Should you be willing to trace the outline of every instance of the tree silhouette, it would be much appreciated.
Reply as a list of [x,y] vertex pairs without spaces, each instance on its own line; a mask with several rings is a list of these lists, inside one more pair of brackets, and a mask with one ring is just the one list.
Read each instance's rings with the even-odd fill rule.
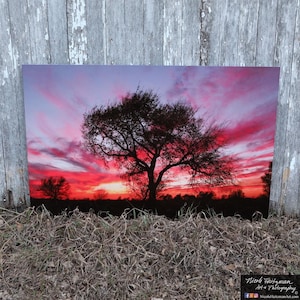
[[95,192],[93,196],[93,199],[96,200],[102,200],[107,198],[108,197],[108,193],[105,191],[107,190],[101,189],[96,191]]
[[198,195],[199,200],[200,199],[203,199],[211,201],[216,199],[216,194],[212,191],[205,192],[201,191]]
[[60,200],[68,198],[69,194],[70,186],[66,179],[63,177],[52,177],[52,176],[47,178],[41,179],[41,184],[38,190],[42,192],[45,196],[53,200]]
[[268,170],[269,171],[265,172],[264,176],[261,177],[262,183],[263,181],[264,186],[263,191],[264,189],[264,194],[269,197],[270,195],[271,184],[272,174],[272,162],[269,162],[269,165]]
[[177,168],[189,172],[191,179],[199,181],[207,180],[212,184],[222,184],[227,180],[231,180],[231,158],[222,156],[221,150],[225,143],[221,128],[217,126],[207,126],[202,119],[195,116],[196,112],[189,105],[178,102],[174,104],[161,104],[157,95],[151,91],[145,92],[138,89],[135,93],[129,94],[119,103],[105,107],[94,107],[90,112],[85,114],[82,129],[86,149],[92,153],[102,158],[107,162],[114,161],[129,181],[139,186],[144,198],[154,203],[157,197],[157,192],[161,189],[170,170]]
[[238,189],[238,190],[233,191],[229,194],[228,199],[244,199],[245,197],[245,195],[242,189]]

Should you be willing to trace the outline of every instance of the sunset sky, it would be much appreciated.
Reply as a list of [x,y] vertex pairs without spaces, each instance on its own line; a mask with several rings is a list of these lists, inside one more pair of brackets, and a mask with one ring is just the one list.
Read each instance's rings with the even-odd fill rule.
[[[193,108],[198,109],[197,114],[212,122],[224,125],[229,139],[229,144],[224,153],[234,155],[239,159],[236,166],[237,183],[247,196],[257,196],[263,192],[260,178],[268,168],[269,163],[273,157],[273,152],[278,92],[279,68],[213,67],[171,67],[137,66],[103,66],[39,65],[24,65],[23,75],[27,136],[30,188],[32,198],[41,196],[37,189],[41,179],[51,176],[64,176],[71,185],[71,199],[88,198],[92,199],[98,191],[105,190],[109,198],[115,199],[119,197],[135,197],[130,191],[120,177],[120,171],[111,164],[108,169],[103,161],[85,151],[82,145],[81,127],[83,120],[83,114],[88,112],[96,105],[105,105],[117,103],[129,92],[135,92],[138,87],[142,90],[152,90],[158,94],[162,103],[173,103],[179,100],[188,102]],[[197,193],[206,189],[203,185],[196,188],[189,185],[187,174],[175,174],[177,169],[164,192],[172,195]],[[214,190],[220,195],[229,193],[234,188],[229,186]]]

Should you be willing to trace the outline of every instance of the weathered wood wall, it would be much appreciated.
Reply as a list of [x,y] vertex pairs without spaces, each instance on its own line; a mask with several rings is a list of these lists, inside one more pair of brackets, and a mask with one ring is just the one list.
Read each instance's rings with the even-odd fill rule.
[[280,89],[271,198],[271,209],[281,213],[300,216],[300,154],[300,41],[299,0],[142,0],[30,0],[26,1],[12,0],[0,0],[0,32],[1,36],[0,51],[1,70],[0,77],[0,121],[1,125],[0,138],[0,205],[7,207],[18,207],[29,204],[25,127],[21,69],[21,64],[126,64],[183,65],[259,66],[281,66]]

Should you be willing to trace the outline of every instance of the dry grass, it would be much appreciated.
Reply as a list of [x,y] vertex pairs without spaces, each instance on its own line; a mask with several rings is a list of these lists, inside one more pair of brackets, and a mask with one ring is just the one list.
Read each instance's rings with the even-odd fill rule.
[[37,212],[30,208],[21,213],[0,209],[0,299],[137,299],[239,299],[240,281],[240,274],[300,274],[300,220],[283,217],[273,217],[253,222],[235,217],[218,217],[204,218],[190,214],[172,222],[161,216],[143,214],[136,219],[127,220],[126,216],[102,218],[94,214],[83,213],[76,211],[70,216],[65,215],[53,216],[45,209]]

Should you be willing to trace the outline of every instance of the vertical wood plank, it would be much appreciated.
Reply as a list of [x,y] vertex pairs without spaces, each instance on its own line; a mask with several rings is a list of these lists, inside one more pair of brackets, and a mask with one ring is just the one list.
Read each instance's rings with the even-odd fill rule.
[[275,53],[276,37],[276,32],[277,10],[277,0],[270,0],[268,1],[259,1],[258,14],[257,38],[256,41],[256,55],[255,60],[257,66],[278,66],[278,62],[276,65],[274,62]]
[[1,95],[0,102],[0,206],[5,206],[3,201],[6,195],[7,188],[6,181],[6,175],[4,145],[4,138],[5,140],[4,131],[4,120],[6,120],[6,110],[5,99],[3,94],[5,90],[5,86],[9,84],[10,70],[8,64],[11,64],[12,59],[10,50],[11,46],[7,46],[11,43],[10,36],[10,31],[9,20],[10,22],[8,6],[6,1],[2,1],[0,4],[0,10],[3,16],[0,20],[1,37],[7,41],[9,41],[6,44],[2,43],[0,45],[1,60],[0,67],[0,91]]
[[163,65],[183,65],[182,56],[182,21],[183,23],[182,16],[182,0],[175,0],[173,1],[164,1],[164,10],[163,19],[164,23],[163,55]]
[[[293,100],[291,107],[290,123],[291,125],[289,129],[290,131],[292,144],[291,146],[293,153],[292,158],[290,164],[290,182],[289,193],[286,200],[288,203],[286,213],[290,215],[294,215],[294,212],[298,212],[298,217],[300,217],[300,134],[299,130],[294,130],[300,128],[300,107],[299,103],[300,95],[300,31],[300,1],[298,0],[298,8],[296,14],[295,29],[293,43],[293,57],[291,69],[291,83],[290,94]],[[294,189],[297,192],[293,192]]]
[[107,0],[105,2],[105,34],[106,56],[106,64],[126,64],[126,60],[122,60],[122,53],[125,57],[124,51],[126,42],[124,38],[126,29],[125,26],[125,13],[124,0],[115,0],[113,5],[111,1]]
[[[221,13],[221,11],[215,8],[217,2],[213,1],[208,1],[203,3],[202,4],[202,8],[203,14],[201,14],[201,45],[206,45],[205,49],[201,49],[200,56],[200,64],[203,65],[212,65],[210,66],[220,65],[220,59],[219,54],[221,46],[220,42],[221,38],[221,34],[219,29],[224,22],[224,14]],[[223,6],[227,2],[223,1]]]
[[[216,57],[216,49],[213,49],[209,46],[214,43],[210,34],[212,31],[213,22],[212,21],[212,5],[211,1],[205,1],[201,0],[200,11],[200,43],[199,60],[199,64],[203,66],[209,65],[208,64],[209,59],[212,55],[211,52],[213,52]],[[216,42],[219,39],[214,36]],[[216,46],[216,44],[213,45]]]
[[181,42],[182,46],[181,50],[182,60],[182,64],[187,65],[199,65],[200,61],[200,21],[201,5],[201,1],[197,0],[183,0],[182,5],[182,25]]
[[31,57],[30,51],[30,47],[27,43],[29,35],[29,28],[27,20],[28,9],[26,5],[20,5],[19,1],[1,1],[1,11],[5,13],[3,32],[2,34],[8,34],[5,39],[6,43],[1,43],[1,56],[3,60],[4,74],[0,89],[1,99],[1,148],[3,161],[2,166],[2,171],[4,167],[4,176],[1,180],[4,187],[0,200],[0,205],[6,207],[19,207],[29,205],[29,192],[28,183],[27,160],[25,129],[24,106],[22,99],[21,72],[21,63],[24,61],[30,61]]
[[153,65],[163,65],[163,16],[164,6],[162,0],[154,0],[152,1],[144,0],[144,13],[143,30],[144,36],[143,41],[144,61],[146,65],[152,64]]
[[86,0],[68,0],[67,3],[68,40],[68,48],[69,60],[70,64],[85,64],[88,62],[87,43],[87,30],[86,7]]
[[[268,1],[259,1],[258,22],[257,32],[256,51],[256,66],[278,66],[279,62],[275,60],[275,48],[277,36],[276,32],[277,28],[277,15],[278,5],[277,0],[272,0]],[[275,190],[280,191],[282,183],[278,174],[282,173],[283,167],[280,171],[279,161],[283,162],[285,151],[284,147],[278,148],[279,144],[285,145],[285,118],[287,111],[287,105],[279,102],[277,110],[276,132],[281,131],[282,135],[280,144],[276,140],[279,141],[277,136],[275,141],[275,152],[278,154],[274,154],[273,162],[272,189],[271,187],[270,208],[272,205],[272,212],[274,212],[272,199],[279,199],[279,195],[276,191],[277,196],[273,194]],[[283,76],[281,68],[281,77]]]
[[239,22],[241,6],[239,4],[239,0],[226,0],[222,1],[222,5],[217,1],[210,1],[211,14],[209,20],[206,25],[208,26],[206,32],[209,37],[210,45],[209,47],[210,51],[208,57],[208,64],[211,65],[230,66],[234,66],[238,65],[239,58],[238,57],[238,46]]
[[[5,179],[6,177],[5,163],[4,156],[4,147],[3,142],[4,136],[2,130],[0,130],[0,206],[4,206],[5,202],[4,202],[6,195],[7,187]],[[3,111],[4,106],[0,103],[0,110]],[[1,129],[3,125],[1,122]],[[0,117],[2,117],[2,114],[0,114]]]
[[[228,0],[226,4],[226,9],[223,13],[225,16],[224,24],[223,25],[224,31],[222,32],[220,44],[222,48],[221,57],[221,63],[226,66],[239,66],[240,62],[239,52],[238,51],[240,43],[239,30],[240,25],[239,21],[240,21],[241,10],[244,9],[240,4],[240,0]],[[217,6],[222,10],[222,5]]]
[[239,66],[256,66],[256,54],[257,36],[258,24],[259,0],[252,0],[251,3],[247,0],[243,0],[239,2],[240,11],[239,18],[239,26],[237,51],[238,57],[238,62],[237,60]]
[[204,16],[202,16],[202,25],[203,29],[201,33],[202,35],[206,35],[206,39],[209,39],[208,65],[238,66],[256,66],[256,52],[257,30],[258,22],[259,2],[258,0],[254,0],[250,2],[246,0],[229,0],[222,2],[222,6],[218,1],[212,1],[204,4],[203,7],[209,13],[208,17],[204,9]]
[[289,144],[287,148],[290,160],[289,161],[289,179],[287,185],[287,194],[285,199],[284,212],[289,215],[298,215],[300,218],[300,133],[298,129],[300,128],[300,108],[299,104],[300,94],[300,30],[300,1],[298,0],[297,10],[295,12],[291,7],[290,11],[294,17],[294,27],[289,29],[290,35],[290,41],[288,45],[289,52],[291,56],[290,76],[289,111],[287,127],[287,137]]
[[[28,23],[29,31],[29,40],[24,42],[30,45],[30,51],[31,61],[37,63],[41,64],[50,62],[50,52],[48,24],[47,5],[46,0],[29,0],[28,5],[27,13],[26,15],[28,19],[24,22]],[[26,62],[23,60],[21,60],[21,64]]]
[[86,28],[87,32],[87,42],[88,64],[106,64],[106,55],[105,32],[105,21],[104,17],[105,5],[105,1],[94,0],[90,0],[86,2],[86,16],[87,24]]
[[47,1],[48,19],[49,50],[50,58],[50,64],[64,64],[68,62],[68,45],[67,22],[67,7],[66,0],[55,1]]
[[0,102],[0,206],[4,206],[5,204],[6,193],[7,189],[6,178],[5,153],[4,154],[5,146],[4,144],[5,140],[4,132],[6,117],[6,106],[5,95],[6,87],[10,82],[11,73],[11,69],[10,65],[14,64],[14,58],[10,34],[10,21],[9,10],[7,1],[0,1],[0,10],[3,16],[0,19],[1,36],[3,40],[7,41],[7,43],[0,43],[1,62],[0,65],[0,91],[1,95]]
[[135,65],[144,64],[144,44],[143,31],[144,23],[143,25],[144,19],[144,11],[143,2],[145,2],[141,0],[139,1],[125,1],[124,6],[124,25],[125,29],[124,36],[122,37],[125,41],[124,42],[124,50],[122,57],[125,53],[126,56],[122,58],[123,64],[127,61],[128,64]]
[[105,1],[105,43],[107,51],[107,57],[106,62],[109,64],[117,64],[122,65],[127,64],[132,65],[145,64],[144,53],[144,1],[140,1],[126,0],[128,1],[117,0],[112,6],[110,1]]
[[299,83],[299,75],[297,78],[297,71],[291,67],[300,64],[293,61],[299,57],[299,49],[294,49],[294,44],[297,39],[296,34],[300,32],[296,25],[299,25],[299,0],[298,3],[298,9],[295,9],[295,2],[287,1],[279,1],[277,9],[277,23],[276,34],[275,57],[275,64],[279,64],[281,68],[279,100],[279,104],[277,114],[277,118],[275,142],[274,160],[273,164],[272,185],[270,200],[270,206],[271,210],[280,214],[286,213],[290,215],[300,215],[299,172],[299,159],[300,135],[296,127],[299,123],[300,113],[297,103],[299,99],[299,92],[297,93],[297,87],[299,89],[299,84],[295,89],[295,84]]

